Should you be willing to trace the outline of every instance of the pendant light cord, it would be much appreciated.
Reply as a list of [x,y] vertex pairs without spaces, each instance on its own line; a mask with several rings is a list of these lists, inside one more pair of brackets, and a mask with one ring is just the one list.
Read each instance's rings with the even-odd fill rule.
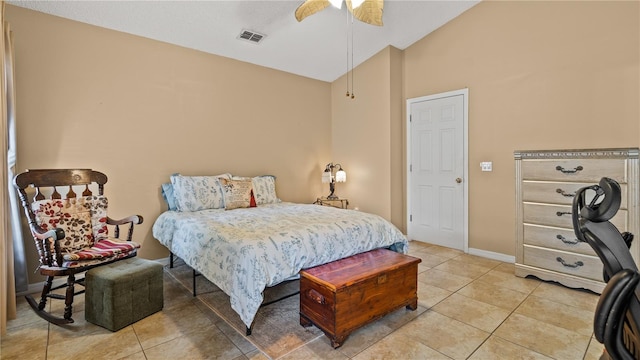
[[351,99],[355,99],[354,88],[354,77],[353,79],[354,73],[354,66],[353,62],[354,50],[354,17],[352,13],[351,20]]

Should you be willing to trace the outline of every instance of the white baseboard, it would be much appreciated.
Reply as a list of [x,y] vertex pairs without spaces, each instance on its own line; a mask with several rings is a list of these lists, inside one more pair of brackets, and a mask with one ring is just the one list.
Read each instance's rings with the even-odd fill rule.
[[469,254],[487,258],[500,261],[507,263],[515,263],[515,256],[508,255],[484,250],[472,248],[469,248]]
[[[17,293],[16,296],[24,296],[30,294],[37,294],[39,297],[42,290],[45,282],[43,281],[41,282],[29,284],[27,290],[22,292]],[[67,279],[66,277],[60,277],[53,280],[53,287],[57,287],[66,283]],[[158,262],[164,266],[169,265],[169,257],[165,257],[167,258],[163,258],[152,260]]]

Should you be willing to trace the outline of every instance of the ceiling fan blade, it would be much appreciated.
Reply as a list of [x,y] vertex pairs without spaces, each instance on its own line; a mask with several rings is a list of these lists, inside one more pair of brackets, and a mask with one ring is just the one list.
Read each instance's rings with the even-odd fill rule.
[[383,0],[366,0],[357,8],[353,9],[351,0],[345,0],[348,8],[353,14],[355,18],[359,20],[368,24],[379,26],[383,26],[382,18],[383,8]]
[[298,7],[295,12],[295,16],[299,23],[303,19],[324,9],[330,5],[330,2],[327,0],[305,0],[305,2]]

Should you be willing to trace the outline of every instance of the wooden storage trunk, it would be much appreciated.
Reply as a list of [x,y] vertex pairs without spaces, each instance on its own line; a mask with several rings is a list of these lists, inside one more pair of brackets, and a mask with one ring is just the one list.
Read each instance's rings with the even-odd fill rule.
[[378,249],[305,270],[300,271],[300,324],[306,327],[315,325],[323,331],[331,341],[332,346],[337,349],[352,331],[385,315],[403,306],[411,310],[417,309],[417,270],[420,259],[384,249]]

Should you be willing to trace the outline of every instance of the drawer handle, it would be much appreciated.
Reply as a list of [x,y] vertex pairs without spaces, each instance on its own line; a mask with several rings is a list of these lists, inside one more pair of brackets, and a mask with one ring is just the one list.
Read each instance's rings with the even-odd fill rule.
[[307,297],[309,298],[316,303],[324,305],[325,303],[325,297],[314,289],[310,289],[307,293]]
[[563,190],[559,188],[555,190],[557,191],[556,192],[560,194],[565,197],[575,197],[576,194],[574,193],[567,193]]
[[556,260],[562,264],[563,266],[571,268],[577,268],[582,266],[585,264],[581,261],[578,261],[573,264],[569,264],[564,261],[561,257],[557,257]]
[[582,166],[578,166],[571,170],[564,169],[563,167],[558,165],[557,167],[556,165],[556,170],[557,170],[565,174],[570,174],[575,173],[579,171],[583,170],[583,168]]
[[564,215],[569,215],[573,214],[570,212],[563,212],[560,211],[556,212],[556,214],[559,218],[560,217]]
[[567,239],[563,236],[559,234],[556,237],[564,243],[566,244],[573,245],[577,244],[580,242],[577,238],[575,241],[573,241]]

